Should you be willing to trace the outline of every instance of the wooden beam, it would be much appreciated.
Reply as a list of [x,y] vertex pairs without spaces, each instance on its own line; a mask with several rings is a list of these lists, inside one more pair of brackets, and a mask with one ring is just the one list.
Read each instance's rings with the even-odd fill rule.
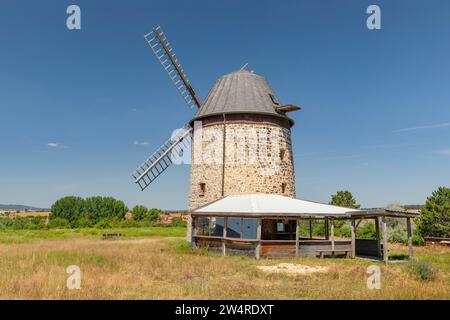
[[222,255],[225,256],[226,254],[226,240],[225,240],[227,237],[228,218],[229,217],[224,217],[223,233],[222,246]]
[[197,218],[191,216],[190,222],[191,226],[190,235],[191,239],[190,240],[191,246],[194,248],[196,248],[196,242],[195,238],[196,234],[196,224]]
[[331,247],[333,251],[335,249],[335,245],[334,230],[334,219],[332,216],[331,221]]
[[258,219],[257,232],[256,238],[257,242],[255,252],[255,257],[256,259],[260,259],[261,240],[261,231],[262,219]]
[[413,252],[412,235],[412,231],[411,222],[410,218],[407,218],[407,230],[408,242],[409,260],[413,260]]
[[354,259],[356,255],[356,227],[355,220],[353,217],[351,220],[351,247],[352,251],[351,254],[351,258]]
[[358,228],[363,219],[361,218],[357,221],[356,226],[356,228]]
[[377,249],[378,257],[382,258],[381,257],[383,256],[381,242],[380,231],[381,217],[376,217],[378,218],[375,218],[376,240]]
[[309,219],[309,238],[312,239],[312,219]]
[[383,245],[383,259],[386,264],[388,263],[388,239],[387,222],[386,217],[382,217],[382,227]]
[[328,217],[325,217],[325,239],[328,240],[329,240],[329,228],[328,221]]
[[296,238],[295,239],[296,243],[295,254],[297,258],[299,254],[299,219],[296,219],[296,227],[295,236]]

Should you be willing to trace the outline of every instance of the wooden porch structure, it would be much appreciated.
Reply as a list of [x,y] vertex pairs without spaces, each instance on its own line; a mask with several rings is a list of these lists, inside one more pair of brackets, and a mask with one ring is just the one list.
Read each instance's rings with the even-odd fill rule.
[[[405,218],[407,222],[407,228],[409,252],[409,259],[413,258],[411,219],[417,216],[417,214],[380,209],[376,210],[359,210],[332,206],[310,202],[312,205],[311,209],[305,205],[294,212],[292,208],[287,208],[287,213],[283,213],[283,207],[270,210],[265,209],[263,203],[252,203],[252,213],[248,208],[237,205],[231,212],[229,206],[223,205],[224,212],[211,211],[222,207],[219,202],[214,202],[215,205],[212,210],[205,210],[209,205],[191,211],[192,234],[191,245],[207,247],[212,250],[220,251],[224,256],[229,253],[253,256],[258,260],[262,257],[271,258],[294,256],[324,257],[325,255],[342,256],[353,258],[358,256],[380,260],[388,262],[388,240],[387,218]],[[356,234],[359,224],[366,219],[371,219],[375,220],[376,240],[357,239]],[[350,220],[351,228],[351,240],[335,239],[335,224],[337,220]],[[323,238],[313,238],[312,221],[319,221],[324,223],[325,234]],[[300,236],[299,227],[299,221],[309,222],[309,236]],[[300,205],[303,203],[293,202],[289,204]],[[323,210],[319,214],[316,209]]]

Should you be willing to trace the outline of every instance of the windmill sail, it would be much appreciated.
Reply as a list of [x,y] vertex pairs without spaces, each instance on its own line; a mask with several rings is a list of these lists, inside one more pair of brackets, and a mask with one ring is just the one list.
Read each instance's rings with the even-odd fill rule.
[[153,27],[152,31],[144,36],[146,41],[158,59],[179,92],[190,108],[193,108],[195,104],[199,108],[201,108],[201,104],[192,87],[189,82],[183,69],[175,56],[175,54],[172,47],[168,41],[166,36],[159,25],[158,27]]
[[173,163],[173,160],[180,157],[186,149],[189,149],[191,142],[191,137],[192,127],[185,126],[183,132],[179,135],[168,140],[158,149],[140,166],[136,169],[132,175],[136,184],[138,184],[142,191],[147,187]]

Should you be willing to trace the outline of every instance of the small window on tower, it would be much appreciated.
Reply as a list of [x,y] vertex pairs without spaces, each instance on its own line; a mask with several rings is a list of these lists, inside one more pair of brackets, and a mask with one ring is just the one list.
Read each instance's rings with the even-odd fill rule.
[[200,196],[204,196],[206,189],[206,184],[202,182],[202,183],[199,184],[200,191],[199,194]]
[[286,183],[282,183],[281,187],[282,191],[282,193],[285,193],[286,189]]
[[280,104],[276,96],[272,94],[269,94],[269,95],[271,99],[274,104],[278,105]]
[[280,149],[280,157],[281,161],[283,161],[285,156],[285,149]]

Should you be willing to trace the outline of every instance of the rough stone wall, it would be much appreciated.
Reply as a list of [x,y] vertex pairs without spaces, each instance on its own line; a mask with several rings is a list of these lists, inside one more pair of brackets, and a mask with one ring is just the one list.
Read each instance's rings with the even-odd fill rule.
[[189,209],[193,209],[222,197],[222,178],[224,170],[224,195],[260,193],[278,194],[295,197],[295,180],[291,142],[290,129],[285,128],[271,123],[264,123],[234,122],[225,124],[225,168],[222,164],[223,154],[223,140],[224,124],[214,124],[203,127],[201,131],[203,139],[199,139],[200,130],[194,131],[190,183]]

